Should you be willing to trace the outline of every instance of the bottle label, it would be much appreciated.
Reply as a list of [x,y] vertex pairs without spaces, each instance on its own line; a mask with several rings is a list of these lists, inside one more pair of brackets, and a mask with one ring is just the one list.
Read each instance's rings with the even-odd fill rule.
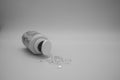
[[40,33],[33,31],[29,31],[25,33],[24,33],[22,37],[22,40],[25,46],[28,47],[30,42],[35,35]]

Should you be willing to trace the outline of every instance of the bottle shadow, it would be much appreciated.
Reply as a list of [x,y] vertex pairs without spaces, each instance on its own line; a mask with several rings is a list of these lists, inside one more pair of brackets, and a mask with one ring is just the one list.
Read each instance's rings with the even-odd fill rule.
[[45,59],[49,58],[49,57],[42,54],[35,54],[31,52],[28,48],[22,48],[22,52],[24,52],[24,54],[30,57],[35,58],[41,59]]

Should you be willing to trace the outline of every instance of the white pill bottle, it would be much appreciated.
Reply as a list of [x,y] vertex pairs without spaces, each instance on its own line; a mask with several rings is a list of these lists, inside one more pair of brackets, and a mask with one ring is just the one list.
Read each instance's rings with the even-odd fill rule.
[[51,43],[46,36],[42,34],[35,31],[29,31],[25,32],[22,36],[22,41],[23,43],[26,47],[27,48],[34,54],[39,54],[44,55],[50,57],[51,53]]

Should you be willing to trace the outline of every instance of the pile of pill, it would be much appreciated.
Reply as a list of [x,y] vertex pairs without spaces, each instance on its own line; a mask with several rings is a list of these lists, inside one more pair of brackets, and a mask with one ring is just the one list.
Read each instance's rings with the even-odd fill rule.
[[53,64],[58,66],[59,69],[61,69],[64,63],[65,64],[70,64],[72,60],[70,59],[64,58],[60,56],[52,56],[49,58],[44,60],[40,60],[40,62],[44,61],[50,63],[48,64]]

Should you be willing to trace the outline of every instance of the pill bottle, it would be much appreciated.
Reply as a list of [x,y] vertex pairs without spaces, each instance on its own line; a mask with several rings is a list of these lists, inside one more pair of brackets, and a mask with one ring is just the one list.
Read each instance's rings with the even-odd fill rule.
[[29,31],[25,32],[22,36],[22,41],[23,43],[26,47],[27,48],[34,54],[39,54],[44,55],[49,57],[51,54],[51,43],[46,36],[42,34],[35,31]]

